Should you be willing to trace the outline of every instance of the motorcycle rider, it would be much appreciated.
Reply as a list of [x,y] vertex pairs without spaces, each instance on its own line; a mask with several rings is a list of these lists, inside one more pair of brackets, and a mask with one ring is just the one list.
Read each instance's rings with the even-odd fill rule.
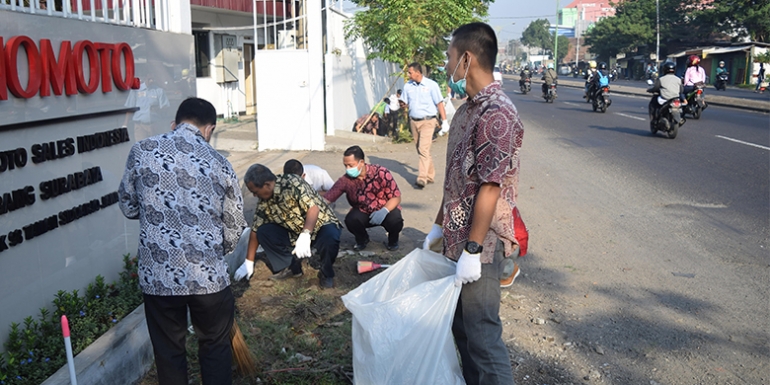
[[[697,83],[706,83],[706,77],[705,70],[699,64],[701,59],[696,55],[691,55],[688,59],[688,67],[685,73],[684,80],[684,85],[683,90],[685,99],[694,89]],[[704,103],[704,109],[706,108],[705,101]]]
[[544,98],[548,89],[552,84],[556,84],[556,80],[558,79],[558,75],[554,69],[554,64],[550,62],[547,66],[547,70],[543,74],[541,80],[545,81],[543,82],[542,89],[543,96]]
[[686,99],[682,98],[683,88],[681,79],[675,75],[676,66],[674,62],[666,61],[662,66],[662,71],[664,75],[655,80],[655,82],[653,86],[646,91],[659,94],[659,97],[655,98],[655,102],[650,104],[653,109],[653,115],[656,120],[659,115],[661,107],[666,104],[669,100],[679,97],[683,104],[687,104]]
[[589,92],[589,86],[590,86],[593,79],[593,76],[596,70],[597,65],[595,61],[591,60],[590,62],[589,60],[589,67],[587,70],[585,76],[584,74],[584,79],[586,80],[583,99],[584,97],[584,99],[588,98]]
[[528,65],[524,67],[520,73],[520,78],[519,83],[520,87],[523,86],[526,79],[530,79],[531,75],[531,73]]
[[[725,77],[729,74],[726,67],[725,68],[725,63],[724,61],[720,61],[717,69],[716,70],[716,80],[715,84],[718,85],[720,84],[720,77],[724,76],[726,80],[727,78]],[[726,81],[725,79],[725,83],[726,85]]]
[[598,66],[593,75],[590,81],[588,95],[592,95],[596,92],[602,87],[609,85],[610,78],[609,78],[607,69],[607,65],[605,62],[601,62]]

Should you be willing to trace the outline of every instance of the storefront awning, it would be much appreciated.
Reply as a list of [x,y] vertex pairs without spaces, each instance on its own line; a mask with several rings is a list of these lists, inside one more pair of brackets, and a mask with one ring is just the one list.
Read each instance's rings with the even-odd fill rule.
[[752,46],[741,46],[739,47],[732,47],[720,48],[709,52],[709,55],[721,54],[733,52],[744,51],[749,51],[751,47]]

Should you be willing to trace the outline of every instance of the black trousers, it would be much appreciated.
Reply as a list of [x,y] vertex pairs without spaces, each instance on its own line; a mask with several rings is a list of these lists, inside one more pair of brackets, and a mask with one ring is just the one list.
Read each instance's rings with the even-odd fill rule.
[[232,385],[232,358],[230,333],[234,320],[234,298],[229,286],[228,287],[218,293],[203,295],[173,296],[157,296],[144,294],[145,310],[148,330],[153,346],[159,385],[188,385],[187,363],[185,342],[188,331],[187,320],[188,308],[199,343],[199,359],[203,385]]
[[[369,241],[369,237],[366,229],[372,227],[378,226],[369,223],[369,215],[364,213],[356,208],[352,208],[346,216],[345,220],[346,228],[355,236],[356,244],[362,244]],[[398,243],[400,232],[403,228],[403,220],[400,209],[397,208],[388,213],[380,226],[384,227],[388,234],[388,244],[393,245]]]
[[[291,243],[290,235],[296,237],[292,232],[282,226],[272,223],[267,223],[257,228],[257,237],[264,250],[274,274],[290,266],[292,272],[296,274],[302,272],[301,260],[292,254],[294,248]],[[333,264],[336,260],[339,249],[341,230],[337,224],[328,224],[321,227],[311,245],[317,249],[321,262],[320,270],[326,278],[334,278]]]

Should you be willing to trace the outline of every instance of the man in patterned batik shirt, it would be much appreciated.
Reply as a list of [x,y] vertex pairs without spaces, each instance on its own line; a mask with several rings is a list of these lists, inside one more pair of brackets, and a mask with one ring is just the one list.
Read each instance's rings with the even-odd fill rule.
[[311,247],[315,247],[320,255],[319,286],[323,288],[333,288],[334,271],[332,266],[338,255],[341,224],[331,209],[316,191],[300,176],[292,174],[275,175],[264,165],[254,164],[247,170],[244,180],[247,188],[259,199],[255,211],[246,259],[233,278],[237,280],[253,275],[255,253],[259,245],[263,247],[275,280],[303,276],[301,259],[310,257],[312,253]]
[[346,174],[338,179],[329,191],[325,193],[324,198],[329,202],[334,203],[344,192],[351,207],[345,218],[346,227],[355,237],[354,250],[363,250],[369,242],[367,227],[382,226],[388,234],[387,249],[393,251],[399,248],[399,238],[400,232],[403,228],[403,221],[400,204],[401,200],[401,194],[396,182],[389,170],[382,166],[365,163],[363,150],[358,146],[351,146],[343,154],[343,164],[346,168]]
[[[453,33],[449,48],[447,69],[450,76],[450,86],[468,94],[468,101],[455,113],[449,133],[443,201],[432,229],[425,240],[424,247],[444,237],[443,255],[457,262],[455,284],[462,287],[453,322],[453,333],[461,357],[464,380],[470,385],[482,384],[486,385],[513,384],[512,370],[507,348],[501,338],[502,326],[499,315],[500,297],[500,281],[505,264],[504,259],[516,250],[513,213],[516,204],[519,164],[519,150],[522,144],[523,128],[513,104],[493,78],[493,67],[496,61],[497,42],[494,30],[484,23],[472,23],[460,27]],[[465,86],[457,81],[466,78]]]
[[224,256],[233,250],[246,224],[243,214],[243,202],[237,177],[228,161],[208,144],[216,123],[216,110],[209,102],[195,97],[182,102],[177,112],[173,131],[148,138],[134,144],[128,156],[125,172],[119,188],[120,207],[126,218],[139,220],[138,274],[144,298],[147,325],[153,346],[159,384],[188,385],[185,339],[188,328],[188,308],[199,342],[199,359],[203,385],[232,383],[230,333],[234,315],[234,299]]

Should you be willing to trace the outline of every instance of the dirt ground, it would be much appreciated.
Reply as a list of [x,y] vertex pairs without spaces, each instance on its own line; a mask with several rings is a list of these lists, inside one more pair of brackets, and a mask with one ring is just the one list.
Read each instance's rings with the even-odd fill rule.
[[[679,384],[770,384],[766,346],[761,346],[766,337],[715,329],[716,324],[740,327],[740,317],[727,323],[710,304],[698,301],[687,286],[690,275],[653,270],[638,256],[648,252],[664,253],[668,244],[653,245],[647,241],[654,232],[643,224],[622,222],[606,215],[609,210],[628,213],[627,202],[640,201],[636,187],[628,182],[600,187],[579,185],[590,177],[577,171],[580,160],[548,137],[544,128],[525,122],[525,147],[518,203],[530,231],[530,254],[518,261],[523,271],[512,287],[502,290],[500,317],[504,324],[503,339],[508,346],[516,383],[537,385],[596,384],[670,385]],[[390,168],[400,187],[405,224],[398,252],[385,250],[386,233],[380,228],[370,229],[371,242],[364,255],[352,252],[353,236],[343,229],[334,289],[319,290],[315,270],[306,265],[303,277],[277,282],[267,280],[271,272],[260,262],[250,282],[232,285],[237,297],[237,319],[257,360],[257,377],[237,377],[235,384],[352,384],[352,372],[350,332],[351,314],[344,308],[340,297],[380,271],[359,275],[354,267],[359,259],[392,264],[420,245],[432,223],[441,200],[442,171],[437,172],[436,182],[421,190],[412,185],[416,176],[417,157],[413,144],[391,144],[374,149],[364,148],[368,161]],[[251,163],[263,163],[278,173],[285,160],[292,158],[323,167],[335,178],[344,172],[341,152],[292,152],[234,153],[227,154],[241,177]],[[432,147],[437,170],[444,170],[446,138],[439,138]],[[198,384],[194,345],[191,341],[191,384]],[[336,204],[335,212],[342,219],[349,208],[343,197]],[[250,220],[255,203],[254,198],[245,195],[246,219]],[[658,285],[664,279],[673,282],[674,289],[662,287],[653,290],[643,287]],[[153,370],[140,384],[157,384]],[[624,222],[638,217],[619,215]]]

